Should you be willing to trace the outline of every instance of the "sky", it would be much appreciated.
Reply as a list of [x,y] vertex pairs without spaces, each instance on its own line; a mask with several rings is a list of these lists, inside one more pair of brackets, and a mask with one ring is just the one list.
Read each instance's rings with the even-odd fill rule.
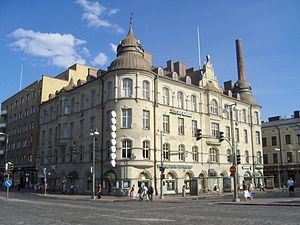
[[[18,92],[21,84],[23,88],[40,79],[42,75],[54,76],[62,72],[67,68],[75,63],[79,63],[105,70],[116,57],[115,51],[118,44],[127,34],[129,27],[129,17],[133,12],[133,29],[135,34],[140,40],[145,50],[152,53],[153,65],[165,67],[167,60],[180,61],[186,64],[187,68],[198,66],[197,25],[200,30],[200,41],[201,59],[202,65],[205,60],[205,56],[209,54],[216,74],[220,84],[228,80],[237,81],[237,72],[235,42],[238,37],[242,39],[245,62],[246,77],[252,88],[253,92],[262,108],[262,120],[278,115],[285,117],[290,117],[294,111],[300,109],[300,0],[254,0],[250,1],[242,0],[192,0],[188,1],[172,0],[128,0],[124,1],[110,0],[101,1],[73,0],[0,0],[0,64],[1,68],[0,97],[1,102]],[[20,83],[21,69],[23,75]]]

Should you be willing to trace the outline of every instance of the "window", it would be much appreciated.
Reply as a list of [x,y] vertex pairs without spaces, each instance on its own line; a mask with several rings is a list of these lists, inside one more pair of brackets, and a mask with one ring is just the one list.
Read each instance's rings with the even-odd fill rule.
[[197,121],[196,120],[192,120],[192,137],[195,137],[197,132]]
[[150,159],[150,142],[148,141],[144,141],[143,144],[143,158],[146,159]]
[[70,122],[70,138],[73,138],[74,136],[74,123],[72,122]]
[[261,132],[257,131],[255,133],[256,140],[256,144],[260,144],[261,142],[260,137],[260,133]]
[[218,138],[219,134],[219,124],[217,123],[213,123],[211,124],[212,128],[211,127],[212,131],[212,137],[214,138]]
[[166,133],[170,133],[170,129],[169,116],[167,115],[163,115],[163,132]]
[[292,152],[287,152],[287,162],[289,163],[293,163],[293,157]]
[[273,153],[273,163],[278,163],[278,154],[277,153]]
[[211,102],[210,109],[210,113],[212,114],[216,114],[217,116],[218,112],[218,105],[216,100],[214,98]]
[[246,143],[247,145],[248,141],[248,134],[246,129],[244,129],[244,143]]
[[268,164],[268,154],[263,154],[263,160],[264,164]]
[[80,136],[83,136],[84,122],[84,120],[80,120]]
[[170,145],[168,143],[164,143],[163,146],[163,156],[164,160],[170,160]]
[[225,137],[228,139],[230,139],[230,128],[231,127],[227,126],[225,128]]
[[73,113],[75,112],[75,97],[72,97],[71,99],[71,103],[70,112]]
[[162,103],[166,105],[169,105],[169,89],[164,87],[163,89],[162,98]]
[[184,135],[184,119],[182,118],[178,118],[178,134]]
[[276,136],[272,136],[271,141],[272,139],[272,146],[276,146],[277,144],[277,137]]
[[193,146],[192,149],[192,158],[194,162],[198,162],[199,160],[198,151],[198,147],[197,146]]
[[125,128],[131,128],[132,114],[132,110],[130,109],[122,109],[122,127]]
[[257,164],[262,164],[262,154],[259,150],[257,153]]
[[196,96],[192,95],[191,98],[191,110],[193,111],[197,111],[197,101]]
[[91,116],[93,117],[90,117],[90,131],[94,131],[95,129],[95,116]]
[[146,110],[143,110],[143,115],[142,119],[143,125],[142,123],[143,129],[150,129],[150,111]]
[[268,138],[264,137],[262,139],[262,145],[263,147],[267,147],[267,139]]
[[108,82],[107,89],[107,94],[109,99],[113,97],[113,84],[110,80],[110,82]]
[[60,162],[65,162],[65,158],[66,154],[65,155],[66,151],[65,153],[65,147],[62,147],[61,150],[61,157],[62,161]]
[[209,152],[210,152],[209,158],[209,162],[211,163],[214,162],[218,162],[218,149],[214,148],[211,148]]
[[254,114],[254,124],[259,124],[259,117],[258,112],[255,111]]
[[185,159],[185,146],[181,144],[180,146],[179,144],[178,151],[178,159],[182,161],[186,160]]
[[233,120],[238,121],[239,119],[239,111],[235,109],[233,111]]
[[285,134],[285,140],[286,144],[291,144],[291,135],[287,134],[286,136]]
[[246,116],[246,111],[244,108],[241,113],[241,120],[242,122],[246,122],[247,114]]
[[183,93],[181,92],[177,92],[177,107],[180,108],[184,108],[184,104]]
[[132,97],[132,80],[128,78],[126,78],[124,79],[123,80],[122,93],[122,97]]
[[246,163],[250,163],[249,152],[247,149],[245,152],[245,159]]
[[150,83],[147,81],[143,81],[142,93],[143,99],[151,100],[150,99]]
[[85,109],[85,94],[82,94],[81,96],[81,100],[80,109],[81,111]]
[[90,106],[93,107],[96,105],[96,90],[93,89],[91,92],[91,99]]
[[64,139],[68,138],[68,124],[67,123],[63,123],[63,137]]
[[235,140],[236,142],[240,142],[239,132],[239,128],[235,128]]
[[129,158],[131,157],[132,145],[132,141],[130,140],[123,140],[122,143],[122,158]]

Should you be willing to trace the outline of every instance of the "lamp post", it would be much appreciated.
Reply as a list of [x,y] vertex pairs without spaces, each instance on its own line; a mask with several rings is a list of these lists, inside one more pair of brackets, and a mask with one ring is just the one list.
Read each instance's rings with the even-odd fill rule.
[[[277,160],[277,164],[278,178],[278,188],[281,189],[281,177],[279,164],[279,160]],[[273,150],[278,151],[279,151],[280,155],[281,153],[281,149],[280,148],[276,148]]]
[[92,137],[93,137],[93,155],[92,170],[92,186],[93,184],[92,191],[92,199],[95,199],[96,198],[95,193],[95,144],[96,136],[100,134],[99,133],[97,129],[96,129],[93,131],[92,129],[89,135]]
[[160,131],[160,143],[161,141],[160,145],[161,143],[160,149],[161,147],[161,160],[160,173],[161,171],[160,178],[160,199],[163,199],[164,198],[163,193],[163,178],[164,174],[163,159],[163,133],[164,132]]
[[[232,156],[233,154],[232,161],[233,165],[236,169],[236,171],[234,174],[234,195],[233,202],[239,202],[240,200],[238,196],[238,183],[237,185],[238,177],[237,168],[236,149],[235,139],[234,128],[233,114],[233,110],[234,110],[238,111],[239,109],[236,103],[229,105],[226,106],[224,110],[227,112],[229,111],[230,115],[231,129],[231,144],[228,140],[228,142],[231,146],[232,150]],[[226,140],[228,139],[223,139]]]

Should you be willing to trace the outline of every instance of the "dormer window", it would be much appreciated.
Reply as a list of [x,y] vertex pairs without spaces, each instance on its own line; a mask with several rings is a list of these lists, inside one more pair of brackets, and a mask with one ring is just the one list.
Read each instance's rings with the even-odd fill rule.
[[191,79],[188,75],[186,78],[186,83],[190,85],[191,83]]
[[158,74],[159,76],[163,76],[164,74],[163,75],[163,70],[160,66],[158,69]]

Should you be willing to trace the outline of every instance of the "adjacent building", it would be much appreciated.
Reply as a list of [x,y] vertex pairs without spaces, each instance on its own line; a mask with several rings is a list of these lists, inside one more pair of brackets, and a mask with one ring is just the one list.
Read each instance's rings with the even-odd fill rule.
[[[237,40],[238,81],[233,85],[231,81],[225,82],[224,88],[219,85],[209,55],[201,69],[196,70],[192,68],[186,69],[184,63],[168,61],[166,67],[153,66],[151,54],[145,52],[140,41],[135,37],[131,23],[129,32],[117,47],[117,57],[110,65],[107,71],[98,70],[97,74],[91,75],[83,82],[73,79],[59,91],[52,95],[40,105],[39,164],[47,170],[48,187],[52,190],[68,191],[71,185],[75,185],[78,192],[84,193],[92,191],[92,180],[91,167],[94,158],[96,165],[96,183],[102,183],[105,192],[112,194],[124,194],[133,184],[137,186],[141,184],[153,185],[156,190],[160,190],[160,167],[164,167],[163,192],[167,194],[180,193],[183,185],[189,186],[192,178],[198,178],[200,182],[200,189],[206,191],[217,185],[231,189],[231,178],[229,170],[232,163],[228,161],[232,152],[231,142],[234,137],[237,154],[241,155],[241,164],[238,168],[239,178],[259,182],[263,179],[260,112],[261,108],[257,103],[245,74],[241,40]],[[117,111],[117,167],[110,166],[110,111]],[[197,129],[202,130],[202,138],[197,142],[195,137]],[[219,142],[219,131],[223,132],[228,141]],[[99,135],[90,137],[90,131],[99,130]],[[42,170],[40,170],[40,183],[44,184]],[[95,156],[93,152],[93,138],[95,138]],[[232,111],[232,118],[228,110],[228,106]]]
[[32,185],[37,183],[37,171],[41,169],[37,163],[39,144],[39,136],[40,104],[49,98],[49,96],[55,95],[56,91],[60,90],[72,80],[77,80],[81,81],[86,79],[89,74],[96,75],[97,70],[83,65],[75,64],[60,74],[54,77],[43,75],[41,79],[31,84],[3,102],[1,104],[1,122],[0,127],[2,135],[0,135],[0,149],[1,173],[4,173],[4,164],[9,161],[14,164],[14,171],[13,176],[14,186],[21,188],[25,187],[30,188]]
[[300,183],[300,110],[294,112],[294,115],[290,118],[283,118],[279,116],[270,117],[267,122],[263,122],[262,127],[263,135],[262,139],[263,149],[264,171],[265,176],[274,177],[275,185],[280,187],[287,186],[287,180],[291,177],[296,181],[296,185]]

